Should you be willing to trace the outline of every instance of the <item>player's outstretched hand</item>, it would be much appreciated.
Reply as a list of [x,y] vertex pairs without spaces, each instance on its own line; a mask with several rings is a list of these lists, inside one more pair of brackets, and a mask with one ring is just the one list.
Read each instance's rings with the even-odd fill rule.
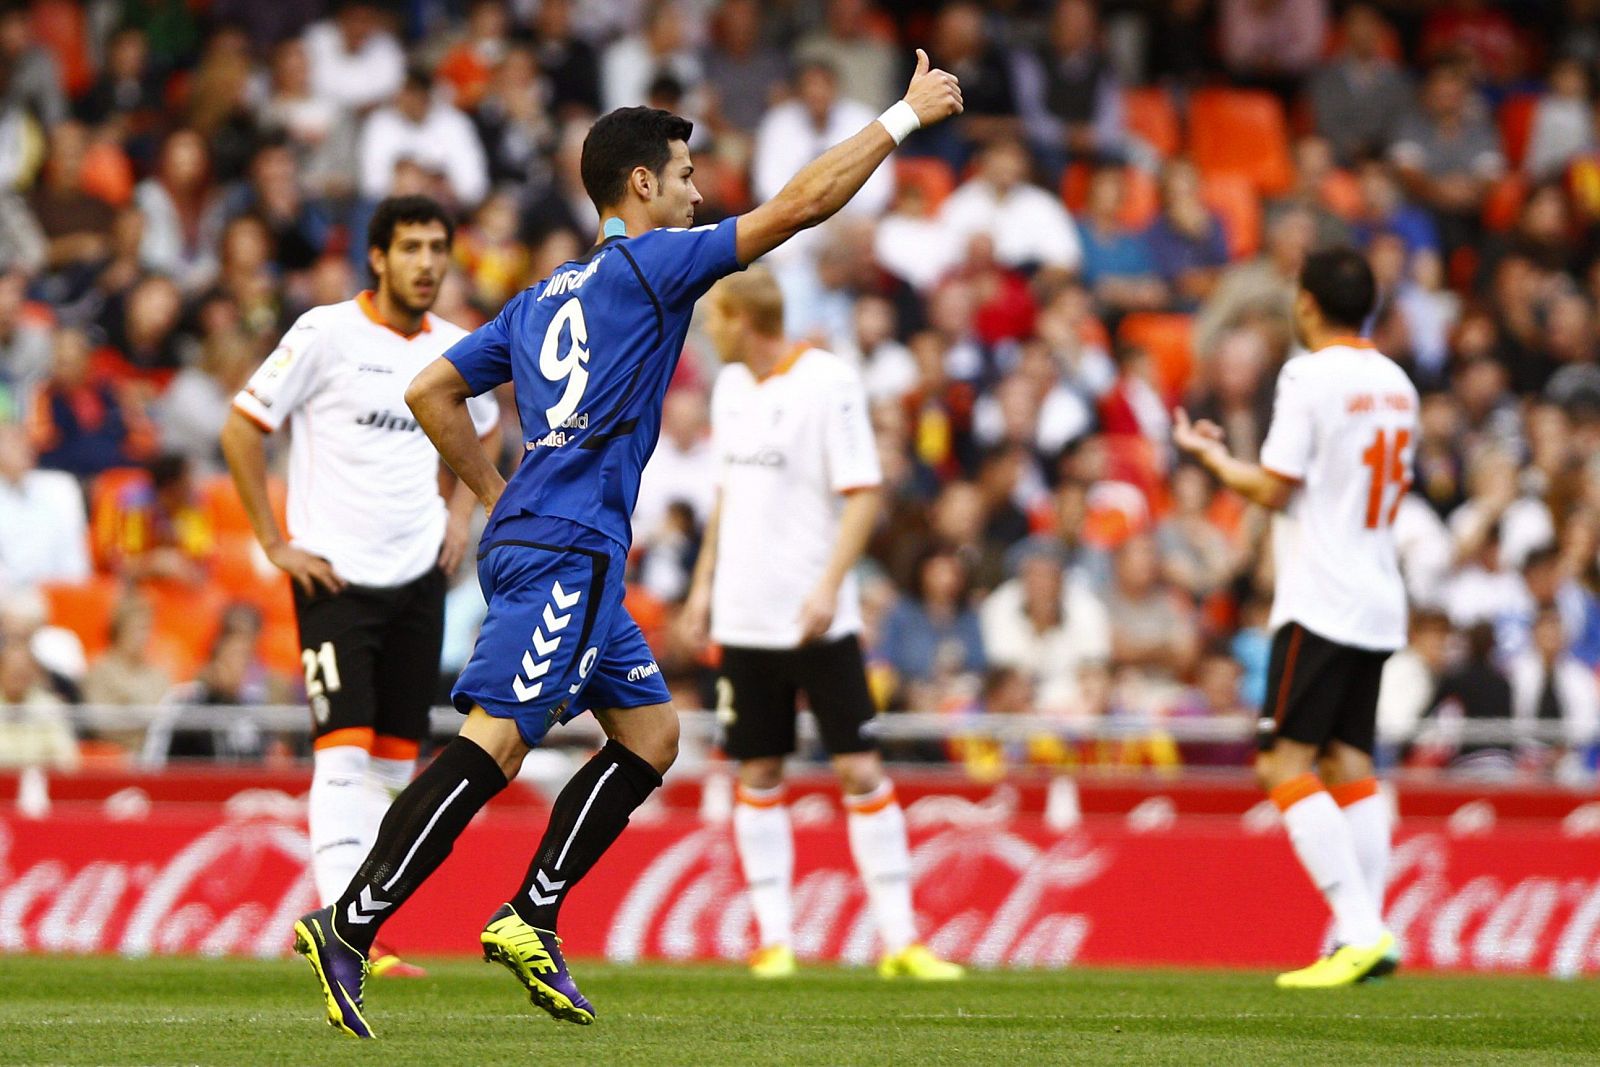
[[329,560],[281,542],[266,553],[271,562],[290,576],[306,595],[313,596],[322,588],[330,592],[340,592],[347,583],[335,572]]
[[1173,442],[1179,450],[1201,461],[1226,455],[1222,428],[1209,420],[1203,419],[1196,423],[1191,423],[1185,409],[1179,407],[1174,414]]
[[963,109],[961,89],[956,76],[940,69],[930,69],[930,61],[925,51],[918,47],[916,68],[903,99],[912,107],[924,128],[961,113]]

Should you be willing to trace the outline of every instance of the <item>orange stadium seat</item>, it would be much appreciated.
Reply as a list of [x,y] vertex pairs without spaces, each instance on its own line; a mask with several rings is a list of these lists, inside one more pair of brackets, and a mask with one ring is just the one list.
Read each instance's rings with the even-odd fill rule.
[[[218,588],[168,581],[149,581],[140,584],[141,591],[150,600],[154,614],[153,644],[171,661],[169,668],[180,667],[190,670],[204,662],[216,633],[220,615],[228,599]],[[174,674],[181,680],[187,680],[193,675]]]
[[[248,534],[253,538],[254,534],[236,489],[230,477],[226,475],[218,475],[206,480],[201,490],[204,506],[215,534],[219,540],[230,534]],[[286,486],[282,479],[270,475],[268,481],[269,496],[273,509],[281,528],[286,528]]]
[[269,669],[288,676],[291,681],[301,678],[303,673],[300,642],[297,628],[292,618],[286,622],[280,618],[269,618],[264,625],[258,649],[262,661]]
[[1202,175],[1200,195],[1206,206],[1221,218],[1226,235],[1229,256],[1233,259],[1241,259],[1252,255],[1260,248],[1262,213],[1259,195],[1248,179],[1239,174],[1214,173]]
[[1263,91],[1213,88],[1199,90],[1191,97],[1188,121],[1189,149],[1196,165],[1207,175],[1234,174],[1245,176],[1261,195],[1274,195],[1285,191],[1293,182],[1293,165],[1290,157],[1287,124],[1283,108],[1277,97]]
[[[1131,166],[1124,168],[1123,204],[1117,221],[1125,225],[1139,230],[1152,223],[1159,213],[1159,191],[1155,176],[1140,168]],[[1075,163],[1068,166],[1063,173],[1060,193],[1069,210],[1080,216],[1085,210],[1092,171],[1087,164]]]
[[936,212],[944,201],[956,187],[956,177],[949,165],[940,159],[929,157],[903,157],[895,160],[895,182],[898,187],[913,187],[919,190],[923,197],[926,210],[930,215]]
[[214,584],[227,601],[250,604],[262,613],[263,631],[260,651],[264,661],[275,670],[286,671],[298,677],[300,652],[291,585],[287,576],[264,562],[253,535],[236,533],[219,537],[212,570]]
[[1364,202],[1359,183],[1355,176],[1347,170],[1336,169],[1329,172],[1321,184],[1319,192],[1323,205],[1341,219],[1352,220],[1360,214],[1364,206]]
[[1118,338],[1121,342],[1143,348],[1150,353],[1158,381],[1164,395],[1171,400],[1181,398],[1191,384],[1195,363],[1192,338],[1193,322],[1191,315],[1161,312],[1136,312],[1125,317],[1118,327]]
[[70,630],[80,638],[87,654],[91,659],[108,647],[110,625],[123,585],[118,579],[104,576],[95,576],[80,584],[47,584],[41,587],[48,606],[50,624]]
[[255,589],[261,578],[257,564],[255,539],[251,536],[232,532],[216,536],[214,553],[211,560],[212,576],[214,583],[233,599],[243,599]]
[[1170,96],[1163,87],[1146,87],[1128,90],[1123,95],[1125,126],[1141,138],[1164,160],[1177,153],[1181,144],[1181,132],[1179,118]]
[[1500,108],[1498,114],[1498,122],[1504,154],[1511,168],[1522,168],[1531,132],[1534,114],[1539,98],[1537,94],[1527,93],[1518,93],[1507,98]]

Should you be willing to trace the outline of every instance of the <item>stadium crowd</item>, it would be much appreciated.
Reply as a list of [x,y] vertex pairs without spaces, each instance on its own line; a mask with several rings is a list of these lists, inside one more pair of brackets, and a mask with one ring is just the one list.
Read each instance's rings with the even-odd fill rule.
[[[962,118],[913,136],[837,220],[775,254],[791,333],[856,360],[870,396],[888,498],[864,588],[870,669],[882,707],[971,715],[1037,712],[1089,727],[1106,718],[1254,717],[1267,698],[1268,518],[1176,460],[1168,438],[1174,403],[1224,425],[1234,449],[1252,459],[1268,425],[1275,374],[1294,349],[1288,306],[1307,250],[1347,242],[1369,255],[1383,294],[1370,334],[1424,391],[1423,428],[1411,488],[1393,517],[1413,602],[1413,641],[1387,668],[1381,714],[1390,759],[1488,774],[1592,775],[1600,698],[1600,129],[1593,103],[1600,60],[1600,6],[1589,0],[1333,3],[1328,0],[1025,1],[873,4],[867,0],[333,0],[10,0],[0,18],[0,763],[128,753],[256,756],[271,744],[248,730],[184,740],[156,732],[74,738],[59,704],[251,704],[298,700],[300,662],[285,581],[258,557],[215,443],[231,397],[303,309],[351,297],[366,281],[364,224],[378,198],[425,191],[459,214],[454,271],[435,312],[468,328],[592,241],[598,221],[578,179],[579,148],[596,113],[645,101],[692,117],[702,222],[743,211],[899,96],[916,42],[963,81]],[[632,608],[685,706],[708,706],[710,673],[674,629],[716,477],[706,428],[715,357],[691,334],[636,512]],[[1136,745],[1042,738],[1017,748],[961,739],[937,750],[987,774],[1008,766],[1235,759],[1239,750],[1175,746],[1155,732]],[[482,606],[468,567],[451,595],[444,678],[466,661]],[[1453,741],[1448,724],[1459,719],[1560,724],[1550,744]],[[516,408],[503,398],[507,439],[517,442]]]

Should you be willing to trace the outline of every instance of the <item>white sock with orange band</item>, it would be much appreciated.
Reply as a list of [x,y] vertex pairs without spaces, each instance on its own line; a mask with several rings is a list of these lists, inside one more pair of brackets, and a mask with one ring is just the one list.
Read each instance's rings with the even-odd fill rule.
[[308,817],[312,871],[319,901],[325,906],[338,899],[366,857],[375,837],[375,827],[369,827],[371,804],[367,782],[370,757],[366,747],[353,744],[340,744],[313,750],[313,777],[309,793]]
[[1269,793],[1280,812],[1297,857],[1334,914],[1334,938],[1341,944],[1364,946],[1377,941],[1383,934],[1382,918],[1370,895],[1358,861],[1349,824],[1317,775],[1308,773],[1281,783]]
[[1379,791],[1376,778],[1369,777],[1358,781],[1328,787],[1328,792],[1338,805],[1350,831],[1355,854],[1368,893],[1382,915],[1384,905],[1391,847],[1391,827],[1387,803]]
[[789,946],[792,934],[792,885],[794,852],[791,822],[784,800],[785,791],[782,785],[766,790],[751,789],[742,785],[736,786],[733,822],[736,847],[745,875],[748,894],[757,923],[760,947]]
[[414,776],[420,747],[416,742],[379,734],[374,737],[364,785],[364,815],[360,824],[361,836],[361,851],[364,858],[376,841],[381,823],[393,800],[411,781]]
[[876,789],[864,794],[846,796],[848,838],[854,861],[863,880],[886,954],[895,954],[917,940],[917,934],[911,892],[911,868],[905,818],[890,781],[885,778]]

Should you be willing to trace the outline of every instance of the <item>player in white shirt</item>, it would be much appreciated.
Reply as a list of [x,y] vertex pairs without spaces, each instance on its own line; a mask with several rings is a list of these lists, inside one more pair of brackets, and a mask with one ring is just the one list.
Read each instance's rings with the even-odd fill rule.
[[1372,762],[1379,683],[1385,659],[1406,642],[1406,596],[1392,526],[1409,484],[1418,430],[1418,394],[1403,371],[1358,334],[1375,305],[1376,284],[1365,258],[1345,248],[1308,256],[1294,303],[1295,330],[1308,352],[1291,359],[1280,373],[1271,425],[1257,465],[1230,456],[1220,428],[1206,420],[1194,425],[1178,411],[1174,442],[1236,492],[1275,511],[1273,537],[1276,586],[1270,625],[1275,629],[1256,774],[1280,810],[1296,854],[1333,912],[1335,950],[1307,968],[1278,976],[1281,988],[1317,988],[1345,985],[1394,972],[1394,937],[1383,928],[1382,909],[1391,833]]
[[725,752],[739,763],[733,828],[761,938],[751,969],[759,977],[786,977],[796,970],[791,944],[793,839],[783,792],[783,760],[795,751],[797,698],[804,693],[843,789],[851,850],[867,891],[884,950],[878,972],[889,978],[953,979],[964,972],[918,943],[911,897],[909,851],[904,817],[867,726],[875,715],[858,636],[863,621],[854,571],[879,513],[881,477],[863,384],[853,368],[832,353],[784,341],[782,292],[767,269],[756,266],[718,282],[705,299],[708,332],[724,364],[712,397],[712,432],[719,473],[718,499],[705,534],[684,616],[694,642],[709,635],[723,647],[717,699]]
[[[268,558],[292,579],[307,691],[313,715],[314,769],[309,808],[313,874],[321,901],[336,900],[371,847],[389,800],[410,781],[437,688],[447,579],[465,554],[474,495],[458,485],[447,506],[440,492],[440,458],[406,406],[403,394],[414,376],[467,333],[429,313],[450,258],[452,224],[440,205],[424,197],[398,197],[381,202],[368,229],[368,260],[378,285],[353,300],[312,309],[301,316],[235,399],[221,438],[222,447],[251,524]],[[291,421],[286,539],[270,507],[266,476],[265,437]],[[499,422],[494,398],[487,396],[470,402],[477,433],[486,440]],[[374,949],[374,973],[419,974],[384,949]]]

